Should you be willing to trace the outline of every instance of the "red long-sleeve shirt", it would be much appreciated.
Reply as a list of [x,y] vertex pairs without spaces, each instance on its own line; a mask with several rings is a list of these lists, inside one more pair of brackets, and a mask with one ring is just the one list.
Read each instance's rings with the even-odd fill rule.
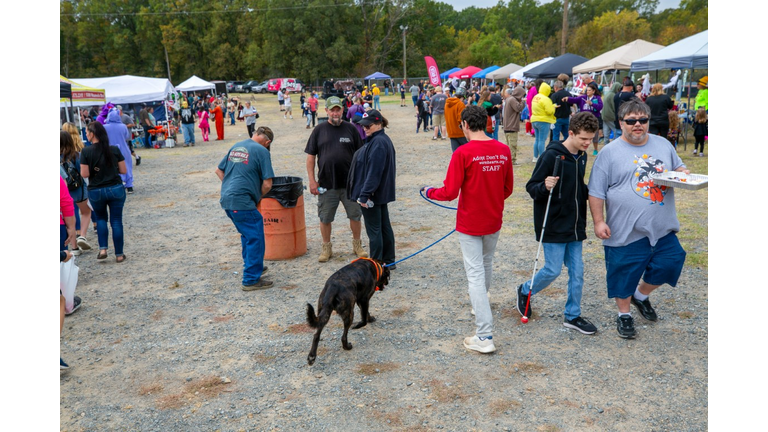
[[453,153],[442,188],[428,189],[427,196],[431,199],[442,201],[450,201],[459,196],[458,209],[456,219],[456,230],[467,235],[479,236],[492,234],[500,230],[501,226],[505,199],[510,196],[513,190],[513,173],[511,155],[509,147],[496,140],[473,140],[461,146]]
[[60,223],[61,225],[65,224],[64,217],[70,217],[74,216],[74,206],[73,201],[71,197],[65,180],[60,176]]

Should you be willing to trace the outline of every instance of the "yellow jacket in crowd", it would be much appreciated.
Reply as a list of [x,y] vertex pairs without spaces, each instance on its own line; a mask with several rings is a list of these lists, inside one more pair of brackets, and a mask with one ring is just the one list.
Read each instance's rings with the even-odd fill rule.
[[549,96],[551,92],[551,87],[546,83],[542,83],[538,90],[538,94],[533,98],[531,106],[532,109],[531,122],[536,122],[555,123],[556,121],[554,114],[555,112],[555,107]]

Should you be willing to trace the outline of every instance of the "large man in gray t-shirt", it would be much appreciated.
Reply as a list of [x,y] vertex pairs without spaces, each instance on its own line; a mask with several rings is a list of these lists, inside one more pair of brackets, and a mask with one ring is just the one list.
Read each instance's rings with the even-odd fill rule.
[[432,113],[434,130],[433,140],[436,140],[439,133],[444,141],[446,139],[445,120],[444,113],[447,96],[443,93],[443,89],[438,85],[435,89],[435,94],[430,99],[430,108]]
[[[668,141],[660,137],[648,134],[650,108],[639,99],[635,98],[623,103],[618,114],[623,135],[607,145],[599,154],[592,169],[589,182],[589,202],[596,236],[603,240],[607,272],[606,277],[608,297],[614,298],[618,307],[617,330],[622,338],[634,338],[636,334],[629,304],[635,304],[644,318],[656,322],[657,316],[648,298],[649,294],[664,283],[675,286],[681,273],[686,255],[676,236],[680,227],[676,214],[673,189],[654,184],[654,178],[662,172],[671,171],[690,173]],[[608,214],[604,219],[604,207]]]

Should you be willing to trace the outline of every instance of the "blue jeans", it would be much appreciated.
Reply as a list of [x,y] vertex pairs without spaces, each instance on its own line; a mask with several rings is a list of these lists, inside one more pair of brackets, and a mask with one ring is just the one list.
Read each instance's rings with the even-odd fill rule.
[[538,158],[545,151],[546,145],[546,141],[549,136],[550,128],[550,123],[542,122],[532,122],[535,132],[535,141],[533,150],[534,158]]
[[492,138],[496,140],[498,140],[499,121],[499,119],[497,118],[495,123],[494,124],[494,129]]
[[195,138],[194,134],[195,124],[193,123],[187,124],[183,123],[181,124],[182,128],[184,137],[184,144],[186,145],[195,143]]
[[[553,138],[552,136],[553,141],[565,141],[568,137],[568,130],[570,121],[569,118],[557,118],[555,123],[555,127],[553,131]],[[559,138],[562,134],[562,140]]]
[[97,221],[98,241],[100,250],[107,250],[109,234],[108,229],[107,220],[112,229],[112,234],[113,244],[116,256],[123,256],[124,239],[122,219],[123,208],[126,200],[126,192],[122,183],[118,185],[89,189],[89,198]]
[[[618,139],[621,135],[621,128],[617,129],[613,121],[604,121],[603,126],[604,144],[608,144],[612,140]],[[613,132],[613,136],[614,137],[610,138],[610,133]]]
[[378,95],[374,95],[373,98],[373,108],[377,110],[379,110],[381,109],[380,102],[380,96]]
[[412,96],[413,104],[414,107],[417,106],[418,96]]
[[673,287],[676,286],[684,266],[686,254],[674,232],[671,232],[658,240],[655,246],[651,246],[648,236],[624,246],[618,247],[604,246],[605,255],[607,291],[609,298],[629,298],[634,292],[641,279],[651,285],[661,285],[666,283]]
[[265,250],[265,239],[263,218],[258,210],[225,210],[227,216],[231,219],[241,236],[242,255],[244,262],[242,283],[245,285],[256,284],[260,279],[263,272],[263,265]]
[[361,208],[364,220],[366,232],[369,239],[369,243],[370,257],[382,261],[387,264],[395,263],[395,240],[393,231],[390,220],[387,204],[377,204],[372,208]]
[[[581,309],[580,304],[582,295],[583,277],[582,240],[566,243],[542,243],[546,261],[545,266],[536,273],[534,279],[533,296],[551,284],[560,275],[563,264],[568,268],[567,298],[564,315],[566,319],[573,320],[581,315]],[[529,280],[523,284],[522,293],[526,296],[530,290],[531,281]]]
[[229,113],[231,122],[230,124],[233,125],[235,125],[235,112],[233,111]]

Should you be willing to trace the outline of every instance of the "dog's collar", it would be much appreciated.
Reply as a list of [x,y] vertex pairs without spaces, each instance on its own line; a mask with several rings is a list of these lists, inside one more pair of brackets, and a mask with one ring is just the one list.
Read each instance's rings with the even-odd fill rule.
[[[360,260],[365,260],[370,262],[374,264],[377,273],[376,278],[376,280],[377,284],[379,280],[383,271],[382,266],[376,261],[370,258],[358,258],[352,261],[352,263],[353,263]],[[378,286],[378,285],[376,287],[375,291],[379,291],[380,290]]]

